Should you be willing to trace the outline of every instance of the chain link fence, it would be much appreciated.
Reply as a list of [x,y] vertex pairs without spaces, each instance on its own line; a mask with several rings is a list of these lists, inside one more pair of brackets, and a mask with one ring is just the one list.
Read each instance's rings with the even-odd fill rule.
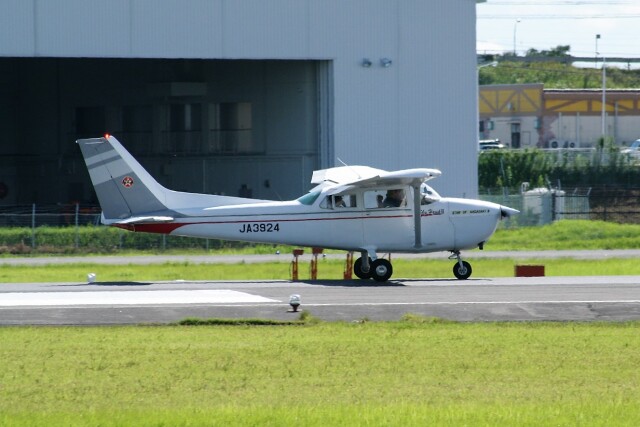
[[210,239],[190,238],[160,234],[134,233],[114,227],[107,227],[100,225],[101,210],[99,206],[65,205],[41,206],[36,204],[28,206],[10,206],[0,207],[0,253],[22,253],[43,252],[52,253],[79,252],[113,252],[129,249],[157,250],[178,249],[209,249],[242,247],[247,244]]
[[481,195],[481,199],[504,205],[520,210],[521,214],[505,221],[505,227],[531,226],[542,225],[559,220],[596,220],[628,224],[640,224],[640,189],[634,188],[577,188],[570,190],[551,190],[544,188],[528,190],[515,194],[510,194],[506,189],[494,191]]

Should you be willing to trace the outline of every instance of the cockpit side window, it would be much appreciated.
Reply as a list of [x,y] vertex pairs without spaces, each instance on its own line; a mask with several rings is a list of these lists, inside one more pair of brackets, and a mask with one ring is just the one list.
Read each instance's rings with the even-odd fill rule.
[[341,195],[336,195],[328,196],[321,202],[320,207],[327,209],[334,209],[353,208],[357,207],[357,198],[355,194],[343,194]]
[[412,197],[408,188],[403,187],[371,190],[366,192],[364,196],[365,206],[366,209],[388,208],[402,208],[407,207],[409,198]]

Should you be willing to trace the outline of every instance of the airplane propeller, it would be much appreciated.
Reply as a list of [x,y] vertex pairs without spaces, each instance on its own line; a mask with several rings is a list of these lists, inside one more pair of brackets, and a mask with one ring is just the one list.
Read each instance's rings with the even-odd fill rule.
[[505,206],[501,206],[501,218],[507,218],[513,215],[519,214],[521,212],[520,211]]

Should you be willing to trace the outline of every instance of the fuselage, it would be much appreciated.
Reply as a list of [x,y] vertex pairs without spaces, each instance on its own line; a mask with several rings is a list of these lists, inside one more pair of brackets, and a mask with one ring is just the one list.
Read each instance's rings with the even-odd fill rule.
[[[427,202],[423,199],[419,206],[415,206],[411,187],[405,187],[407,194],[401,206],[382,206],[374,200],[389,189],[384,188],[358,189],[341,195],[349,202],[344,206],[337,206],[333,201],[336,196],[325,190],[309,194],[297,200],[285,202],[268,202],[207,208],[193,208],[178,210],[174,213],[174,222],[139,224],[125,227],[134,231],[167,233],[173,235],[265,243],[277,243],[298,246],[331,248],[352,251],[369,250],[387,252],[419,252],[452,251],[474,248],[488,240],[495,230],[501,217],[501,206],[484,201],[452,198],[439,198]],[[415,213],[419,212],[419,225]]]

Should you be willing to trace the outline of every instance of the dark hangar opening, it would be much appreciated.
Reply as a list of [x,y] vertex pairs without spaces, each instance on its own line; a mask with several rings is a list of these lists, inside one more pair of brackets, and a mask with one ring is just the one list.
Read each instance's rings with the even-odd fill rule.
[[96,203],[93,191],[75,140],[109,133],[115,135],[163,186],[176,190],[237,195],[244,184],[254,198],[292,199],[307,191],[312,170],[327,166],[326,154],[332,151],[331,131],[327,131],[331,122],[331,63],[326,61],[163,59],[21,58],[0,58],[0,181],[7,189],[0,201],[0,205],[72,203]]

